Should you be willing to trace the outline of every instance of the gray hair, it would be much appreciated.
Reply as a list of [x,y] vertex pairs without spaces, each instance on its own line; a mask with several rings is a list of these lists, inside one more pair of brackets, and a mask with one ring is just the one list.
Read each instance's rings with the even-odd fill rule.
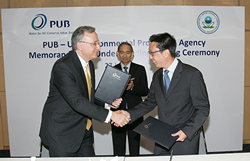
[[81,26],[77,28],[73,33],[71,38],[72,50],[74,50],[74,52],[77,48],[77,42],[79,42],[83,37],[84,32],[92,33],[95,32],[95,28],[90,26]]

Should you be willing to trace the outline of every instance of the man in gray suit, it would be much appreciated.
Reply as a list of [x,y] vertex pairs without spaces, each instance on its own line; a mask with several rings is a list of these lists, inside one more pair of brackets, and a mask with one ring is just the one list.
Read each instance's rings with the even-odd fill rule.
[[[71,40],[72,44],[72,50],[63,57],[57,60],[54,65],[51,74],[49,95],[43,109],[41,126],[39,135],[42,141],[49,149],[49,153],[51,157],[89,157],[96,156],[93,147],[94,138],[93,133],[93,128],[91,120],[93,118],[98,121],[107,123],[111,120],[123,127],[129,120],[126,116],[110,110],[105,109],[101,106],[97,106],[94,102],[95,80],[94,63],[90,60],[97,58],[98,52],[100,49],[99,40],[94,28],[90,26],[80,26],[73,32]],[[114,108],[118,108],[122,100],[123,99],[116,99],[110,107]]]
[[128,110],[127,114],[124,110],[123,113],[131,116],[131,122],[151,111],[158,105],[158,116],[160,120],[169,124],[179,129],[179,131],[171,136],[178,136],[177,141],[169,150],[157,144],[155,146],[155,150],[154,151],[155,155],[169,155],[169,152],[173,150],[173,154],[179,155],[198,154],[200,129],[207,118],[209,114],[210,106],[207,92],[202,73],[197,69],[189,65],[182,63],[180,60],[176,59],[176,41],[173,36],[167,33],[161,33],[163,34],[152,35],[150,38],[150,44],[149,48],[150,58],[156,66],[160,68],[154,73],[147,99],[134,108]]

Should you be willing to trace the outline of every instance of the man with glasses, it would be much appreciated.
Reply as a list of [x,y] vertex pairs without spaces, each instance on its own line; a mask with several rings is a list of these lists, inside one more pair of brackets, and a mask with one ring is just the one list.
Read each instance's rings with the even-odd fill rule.
[[[118,110],[126,110],[131,109],[137,105],[142,101],[142,96],[147,96],[148,92],[148,88],[147,77],[146,72],[144,67],[138,64],[131,62],[134,56],[134,52],[131,44],[126,42],[122,42],[118,47],[117,55],[121,62],[115,66],[117,68],[127,73],[131,74],[131,78],[124,93],[122,97],[123,101],[120,106]],[[126,144],[126,132],[128,135],[129,152],[130,156],[138,156],[140,148],[140,135],[132,130],[144,120],[142,116],[135,121],[131,124],[123,127],[117,127],[113,125],[112,126],[113,152],[115,156],[125,156]]]
[[178,135],[177,141],[169,150],[156,143],[154,153],[156,155],[169,155],[172,150],[174,155],[198,154],[200,129],[209,115],[210,107],[208,96],[202,73],[197,69],[189,65],[182,63],[180,60],[176,59],[176,41],[173,36],[167,33],[163,33],[150,36],[150,44],[149,48],[150,58],[158,69],[154,74],[148,96],[144,101],[134,108],[128,110],[128,114],[125,110],[123,113],[131,117],[131,122],[151,111],[158,105],[158,116],[160,120],[169,124],[170,125],[179,129],[177,133],[172,134],[173,137]]
[[[117,112],[113,112],[100,106],[97,106],[94,102],[95,80],[95,75],[93,62],[90,60],[97,58],[98,52],[100,48],[98,37],[94,27],[86,26],[81,26],[74,31],[71,38],[72,46],[72,50],[63,57],[56,61],[51,72],[50,87],[49,95],[43,109],[41,126],[39,134],[44,145],[48,147],[50,157],[90,157],[95,156],[93,145],[94,140],[93,135],[92,118],[100,122],[104,122],[108,123],[110,119],[123,127],[129,120],[127,117]],[[114,108],[118,108],[122,100],[121,98],[114,101],[110,107]]]

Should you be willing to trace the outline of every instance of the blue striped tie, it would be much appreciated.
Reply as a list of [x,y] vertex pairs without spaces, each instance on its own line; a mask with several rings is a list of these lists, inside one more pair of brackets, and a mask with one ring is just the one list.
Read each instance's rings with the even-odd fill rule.
[[127,72],[128,67],[126,66],[124,68],[126,74]]
[[166,70],[164,71],[165,73],[164,77],[165,79],[165,87],[166,93],[167,93],[170,83],[170,79],[168,75],[169,71],[170,70]]

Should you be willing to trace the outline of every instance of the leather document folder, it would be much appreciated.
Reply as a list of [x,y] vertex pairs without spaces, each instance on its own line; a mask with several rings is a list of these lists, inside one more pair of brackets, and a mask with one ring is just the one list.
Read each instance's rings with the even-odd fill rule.
[[107,103],[111,105],[113,101],[117,99],[117,98],[121,98],[123,93],[126,88],[131,75],[120,70],[109,65],[107,65],[102,76],[96,89],[95,96],[96,99],[105,103]]
[[171,126],[166,123],[151,116],[150,116],[140,124],[134,129],[134,131],[155,142],[164,147],[168,149],[170,149],[173,144],[174,144],[178,137],[179,136],[173,137],[172,138],[171,134],[175,133],[178,131],[180,131],[176,128]]

